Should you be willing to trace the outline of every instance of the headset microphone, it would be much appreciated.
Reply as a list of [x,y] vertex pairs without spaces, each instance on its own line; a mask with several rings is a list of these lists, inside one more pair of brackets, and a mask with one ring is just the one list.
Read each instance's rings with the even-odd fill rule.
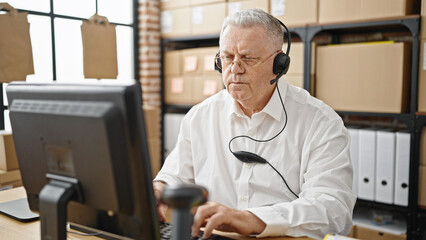
[[270,85],[273,85],[276,81],[277,83],[278,79],[282,77],[285,73],[284,72],[280,72],[282,73],[278,74],[276,78],[271,80],[270,83]]

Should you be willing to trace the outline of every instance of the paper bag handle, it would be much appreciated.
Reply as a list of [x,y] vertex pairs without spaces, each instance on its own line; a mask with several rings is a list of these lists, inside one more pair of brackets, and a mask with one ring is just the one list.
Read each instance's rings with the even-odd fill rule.
[[16,12],[18,11],[9,4],[5,2],[1,2],[0,5],[0,11],[6,11],[11,13],[12,14],[18,13]]
[[102,24],[109,25],[109,22],[107,18],[103,16],[97,15],[99,14],[95,14],[87,20],[89,21],[89,22],[97,24]]

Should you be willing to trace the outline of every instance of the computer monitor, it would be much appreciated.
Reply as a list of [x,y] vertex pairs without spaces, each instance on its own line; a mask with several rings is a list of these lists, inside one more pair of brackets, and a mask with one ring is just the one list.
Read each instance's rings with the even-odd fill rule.
[[23,183],[31,210],[40,212],[42,239],[66,239],[65,221],[135,239],[160,239],[156,208],[156,202],[152,187],[152,178],[142,106],[141,87],[136,81],[116,83],[100,81],[96,83],[35,83],[15,82],[8,85],[6,90],[9,103],[11,126]]

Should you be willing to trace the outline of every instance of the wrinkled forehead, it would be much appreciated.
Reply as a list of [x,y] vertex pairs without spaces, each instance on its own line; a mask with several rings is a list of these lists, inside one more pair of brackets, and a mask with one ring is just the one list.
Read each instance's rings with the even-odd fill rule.
[[269,52],[273,50],[273,44],[271,39],[266,32],[263,26],[259,25],[246,26],[242,26],[228,25],[223,31],[220,37],[219,43],[219,47],[221,52],[230,52],[242,54],[248,52],[254,53],[258,53]]

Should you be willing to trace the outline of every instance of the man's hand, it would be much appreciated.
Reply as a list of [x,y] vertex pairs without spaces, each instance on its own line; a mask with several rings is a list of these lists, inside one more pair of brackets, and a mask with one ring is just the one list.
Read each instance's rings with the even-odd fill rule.
[[166,185],[166,183],[161,181],[154,181],[153,184],[154,193],[156,198],[157,204],[157,210],[159,218],[160,221],[165,222],[166,220],[166,214],[168,207],[166,204],[161,203],[160,198],[161,198],[161,194]]
[[199,233],[200,227],[204,227],[204,233],[203,237],[208,238],[211,234],[214,229],[222,231],[231,232],[236,232],[243,235],[246,235],[254,233],[261,233],[266,228],[266,224],[256,216],[250,212],[245,210],[240,210],[232,209],[218,203],[212,202],[207,202],[207,203],[197,208],[194,217],[194,222],[192,226],[192,236],[196,237]]

